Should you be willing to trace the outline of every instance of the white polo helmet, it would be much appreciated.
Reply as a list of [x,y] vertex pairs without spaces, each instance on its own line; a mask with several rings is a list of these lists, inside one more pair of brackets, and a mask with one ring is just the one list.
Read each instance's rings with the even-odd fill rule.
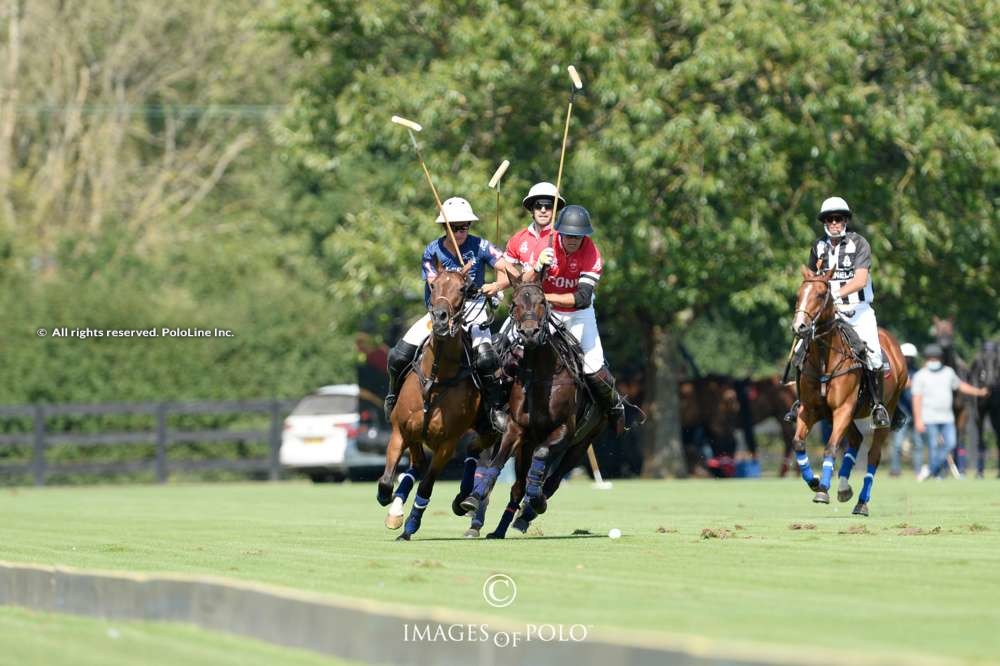
[[826,219],[830,216],[836,214],[841,214],[846,216],[849,221],[852,217],[852,213],[846,201],[840,197],[829,197],[822,202],[820,211],[817,217],[819,221],[824,223],[824,228],[828,237],[834,238],[845,236],[847,229],[846,222],[838,233],[832,233],[826,223]]
[[906,357],[916,358],[918,355],[918,351],[915,345],[911,343],[908,342],[901,344],[900,349],[905,358]]
[[[527,194],[522,201],[523,207],[530,212],[534,204],[535,199],[540,198],[556,199],[558,192],[554,184],[547,182],[539,182],[532,186]],[[567,205],[565,199],[559,195],[558,205],[561,210]]]
[[[444,214],[447,218],[448,223],[465,222],[472,222],[480,220],[475,214],[469,202],[465,199],[461,197],[453,197],[446,200],[442,203]],[[444,217],[439,213],[436,222],[440,224],[446,223]]]

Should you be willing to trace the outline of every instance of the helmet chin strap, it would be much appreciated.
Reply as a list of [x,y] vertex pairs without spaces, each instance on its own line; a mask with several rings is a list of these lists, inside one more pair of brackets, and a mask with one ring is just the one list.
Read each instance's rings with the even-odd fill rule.
[[826,235],[830,238],[843,238],[846,234],[848,225],[844,224],[843,228],[840,232],[835,234],[831,232],[828,225],[824,223],[824,228]]

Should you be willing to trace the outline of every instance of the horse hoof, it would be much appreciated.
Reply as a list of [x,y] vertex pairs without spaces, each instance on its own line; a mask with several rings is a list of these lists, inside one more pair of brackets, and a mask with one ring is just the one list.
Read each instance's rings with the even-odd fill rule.
[[401,534],[396,538],[396,541],[410,541],[411,537],[412,536],[408,533],[405,532]]
[[387,506],[393,501],[392,486],[388,486],[384,485],[380,482],[378,485],[377,500],[381,506]]
[[547,509],[547,501],[544,495],[538,495],[529,499],[529,505],[538,515],[544,514]]
[[402,526],[404,521],[402,515],[396,516],[390,514],[385,517],[385,525],[388,529],[393,530],[398,530]]
[[458,504],[463,511],[463,513],[458,515],[466,515],[471,512],[474,513],[480,508],[480,501],[475,495],[470,495],[464,499]]
[[523,534],[526,533],[530,525],[530,523],[522,517],[518,516],[512,523],[512,527],[517,530]]
[[465,531],[463,537],[469,539],[475,539],[480,537],[480,530],[476,528],[470,528]]
[[491,532],[486,535],[486,539],[504,539],[506,535],[496,532]]
[[808,481],[808,485],[811,490],[815,492],[819,492],[820,488],[820,482],[819,478],[814,477]]
[[839,502],[846,502],[850,500],[853,496],[853,491],[849,485],[846,489],[838,490],[837,498]]
[[865,517],[869,516],[869,511],[867,503],[863,503],[859,502],[853,509],[852,514],[857,515],[865,516]]
[[818,491],[814,497],[812,502],[816,503],[829,504],[830,502],[830,498],[828,492],[824,491]]
[[461,517],[469,515],[470,512],[467,510],[462,508],[462,502],[463,498],[461,494],[458,494],[454,499],[452,503],[452,507],[453,513],[457,516]]

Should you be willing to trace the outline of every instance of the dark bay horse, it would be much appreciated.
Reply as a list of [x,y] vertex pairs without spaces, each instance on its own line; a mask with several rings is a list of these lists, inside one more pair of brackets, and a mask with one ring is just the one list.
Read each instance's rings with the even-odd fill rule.
[[[403,523],[403,507],[415,481],[423,474],[400,540],[407,540],[418,531],[437,476],[453,456],[457,441],[474,426],[480,407],[480,394],[474,382],[466,335],[462,325],[470,262],[460,271],[445,271],[439,264],[437,275],[430,282],[431,335],[418,355],[412,371],[405,379],[391,417],[392,434],[387,447],[385,470],[378,483],[378,501],[383,506],[391,504],[385,523],[389,529],[398,529]],[[393,496],[393,477],[404,447],[409,451],[411,464]],[[428,463],[425,447],[432,453]]]
[[[991,388],[990,396],[977,399],[974,419],[977,450],[977,477],[983,477],[985,470],[986,445],[984,434],[985,418],[989,417],[993,429],[999,454],[1000,451],[1000,426],[1000,343],[993,341],[986,341],[973,361],[970,371],[969,382],[975,386]],[[1000,478],[1000,460],[998,460],[998,478]]]
[[[853,351],[846,323],[837,316],[830,287],[832,272],[814,273],[802,267],[803,281],[798,290],[792,329],[797,338],[796,365],[799,370],[799,407],[794,438],[797,460],[803,479],[815,493],[814,502],[829,503],[829,491],[838,444],[846,434],[850,445],[841,464],[838,500],[846,503],[853,495],[848,479],[863,438],[853,419],[869,416],[873,405],[863,380],[864,362]],[[903,425],[895,409],[907,380],[907,367],[898,343],[887,331],[879,328],[879,343],[884,357],[891,366],[884,379],[885,405],[896,427]],[[867,516],[872,485],[889,428],[874,429],[873,441],[869,448],[867,474],[853,514]],[[813,425],[823,419],[831,419],[834,427],[825,448],[821,478],[814,477],[804,442]]]
[[511,278],[515,288],[512,300],[511,316],[524,349],[512,389],[509,403],[510,417],[498,449],[489,464],[478,472],[473,492],[460,505],[467,511],[476,511],[490,494],[499,471],[511,454],[515,456],[516,480],[512,487],[509,501],[497,527],[488,538],[503,538],[519,506],[525,500],[516,526],[523,531],[536,515],[545,512],[548,498],[555,492],[564,473],[582,459],[591,440],[604,428],[604,415],[592,415],[593,410],[578,424],[578,411],[585,391],[581,368],[571,346],[575,344],[567,332],[551,325],[548,305],[539,282]]

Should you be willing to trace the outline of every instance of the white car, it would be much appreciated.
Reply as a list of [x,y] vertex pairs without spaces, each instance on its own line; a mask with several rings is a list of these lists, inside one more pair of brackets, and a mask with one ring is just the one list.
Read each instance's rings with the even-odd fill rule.
[[354,384],[325,386],[301,400],[284,422],[279,458],[283,466],[307,473],[313,481],[342,480],[347,477],[373,477],[384,469],[386,446],[390,432],[382,423],[379,398],[364,391]]

